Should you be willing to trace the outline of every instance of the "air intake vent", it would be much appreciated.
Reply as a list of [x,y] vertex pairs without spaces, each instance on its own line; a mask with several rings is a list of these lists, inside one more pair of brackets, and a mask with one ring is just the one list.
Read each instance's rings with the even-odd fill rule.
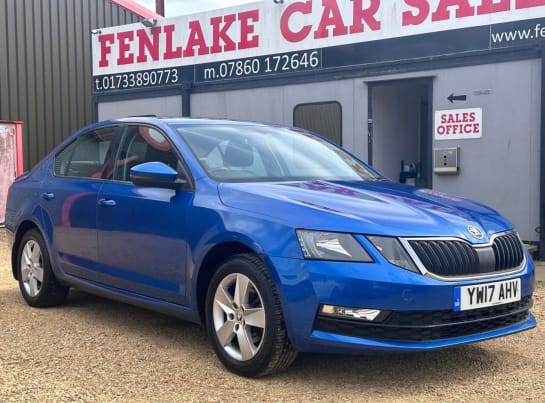
[[444,240],[424,240],[420,241],[409,241],[410,244],[427,270],[435,274],[443,276],[448,276],[471,275],[479,272],[479,259],[475,250],[468,244],[462,241]]
[[496,272],[510,269],[517,267],[522,263],[524,254],[522,245],[516,233],[511,232],[496,238],[492,247],[494,252],[496,262],[495,267]]

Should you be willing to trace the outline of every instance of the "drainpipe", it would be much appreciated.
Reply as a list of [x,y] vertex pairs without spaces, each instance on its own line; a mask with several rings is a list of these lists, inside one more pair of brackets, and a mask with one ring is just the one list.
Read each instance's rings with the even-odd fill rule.
[[156,13],[164,17],[165,15],[164,9],[165,10],[164,4],[164,0],[156,0],[155,3]]

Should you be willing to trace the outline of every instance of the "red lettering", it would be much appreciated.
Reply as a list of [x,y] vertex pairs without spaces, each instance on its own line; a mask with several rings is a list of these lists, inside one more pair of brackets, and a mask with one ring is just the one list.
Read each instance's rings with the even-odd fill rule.
[[470,116],[470,118],[469,122],[474,122],[476,120],[476,116],[475,112],[470,112],[469,114]]
[[443,124],[447,123],[447,116],[449,115],[443,114],[441,116],[441,123]]
[[350,33],[360,33],[364,31],[364,26],[362,22],[364,21],[371,30],[379,30],[381,26],[381,22],[376,19],[376,14],[380,7],[380,0],[372,0],[368,8],[366,9],[363,8],[363,0],[353,0],[353,22],[350,28]]
[[440,136],[447,135],[461,135],[468,134],[466,135],[475,134],[479,134],[480,127],[480,123],[457,123],[455,124],[441,124],[436,127],[436,134]]
[[182,47],[180,46],[173,48],[173,33],[175,30],[175,25],[173,24],[163,26],[163,31],[165,34],[165,51],[162,57],[166,60],[171,59],[182,58]]
[[189,37],[183,55],[185,57],[191,57],[195,56],[195,47],[198,47],[198,56],[209,54],[209,48],[206,43],[200,22],[197,20],[189,22]]
[[333,26],[333,36],[340,36],[345,35],[349,32],[346,26],[345,26],[339,9],[336,0],[322,0],[322,4],[323,10],[320,22],[317,28],[314,33],[314,38],[317,39],[326,38],[329,36],[329,32],[328,27]]
[[410,11],[406,11],[402,13],[402,26],[414,25],[418,25],[424,22],[428,16],[430,11],[430,6],[428,0],[405,0],[405,2],[408,6],[416,8],[418,10]]
[[130,64],[134,63],[134,53],[130,52],[131,48],[131,43],[134,39],[134,31],[126,31],[117,33],[118,47],[119,47],[118,52],[117,64],[120,65]]
[[545,0],[516,0],[515,6],[517,10],[518,9],[529,8],[541,6],[545,5]]
[[510,0],[481,0],[481,4],[477,8],[477,15],[496,13],[496,12],[509,11],[510,9]]
[[450,17],[450,12],[449,8],[456,7],[456,18],[461,18],[475,15],[474,14],[474,7],[469,4],[469,0],[440,0],[440,1],[435,12],[432,13],[432,21],[437,21],[448,20]]
[[[233,23],[236,19],[236,14],[230,14],[223,17],[220,16],[211,18],[210,22],[212,27],[213,33],[213,43],[210,49],[210,53],[219,53],[223,51],[232,51],[236,50],[236,46],[234,41],[230,37],[227,33]],[[220,40],[224,43],[223,48],[220,44]],[[221,25],[223,21],[224,25],[222,27]]]
[[240,31],[240,41],[238,44],[238,50],[243,49],[254,48],[259,46],[259,36],[256,34],[254,34],[255,30],[255,22],[259,21],[259,9],[238,13],[238,18],[240,21],[241,26]]
[[306,14],[312,14],[312,2],[313,1],[309,0],[305,2],[297,2],[293,3],[286,7],[281,17],[280,23],[280,27],[282,35],[287,41],[292,42],[299,42],[304,40],[310,33],[312,29],[311,25],[306,25],[302,27],[299,31],[292,31],[289,25],[289,21],[293,14],[297,13]]
[[99,67],[108,67],[109,65],[107,56],[111,53],[111,44],[113,44],[115,40],[114,34],[105,34],[98,36],[98,40],[100,45],[100,54],[101,56],[99,62]]
[[138,40],[138,55],[136,59],[137,63],[147,62],[148,58],[146,51],[149,55],[153,61],[159,60],[159,36],[161,32],[161,27],[152,27],[150,31],[152,36],[151,41],[145,29],[140,29],[136,31],[136,33]]

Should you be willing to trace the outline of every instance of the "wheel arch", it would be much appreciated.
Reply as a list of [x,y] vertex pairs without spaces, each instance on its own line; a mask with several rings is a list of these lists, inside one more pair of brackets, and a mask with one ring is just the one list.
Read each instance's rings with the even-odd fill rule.
[[30,220],[25,220],[19,225],[15,234],[11,254],[11,259],[12,273],[15,280],[18,280],[17,269],[17,256],[21,241],[23,237],[29,230],[34,229],[38,231],[42,236],[45,239],[44,235],[38,225],[34,222]]
[[196,289],[196,300],[198,312],[201,323],[205,323],[206,296],[210,280],[220,265],[230,257],[239,254],[248,253],[260,256],[257,252],[244,243],[236,241],[226,241],[216,245],[208,251],[201,264],[198,273]]

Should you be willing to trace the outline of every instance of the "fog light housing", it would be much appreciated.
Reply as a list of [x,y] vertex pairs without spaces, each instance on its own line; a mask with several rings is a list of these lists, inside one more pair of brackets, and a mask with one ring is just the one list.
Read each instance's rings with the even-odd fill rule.
[[329,305],[321,305],[320,312],[323,315],[336,317],[348,319],[353,319],[366,321],[379,322],[383,321],[388,315],[389,311],[380,310],[376,309],[358,308],[348,307]]

